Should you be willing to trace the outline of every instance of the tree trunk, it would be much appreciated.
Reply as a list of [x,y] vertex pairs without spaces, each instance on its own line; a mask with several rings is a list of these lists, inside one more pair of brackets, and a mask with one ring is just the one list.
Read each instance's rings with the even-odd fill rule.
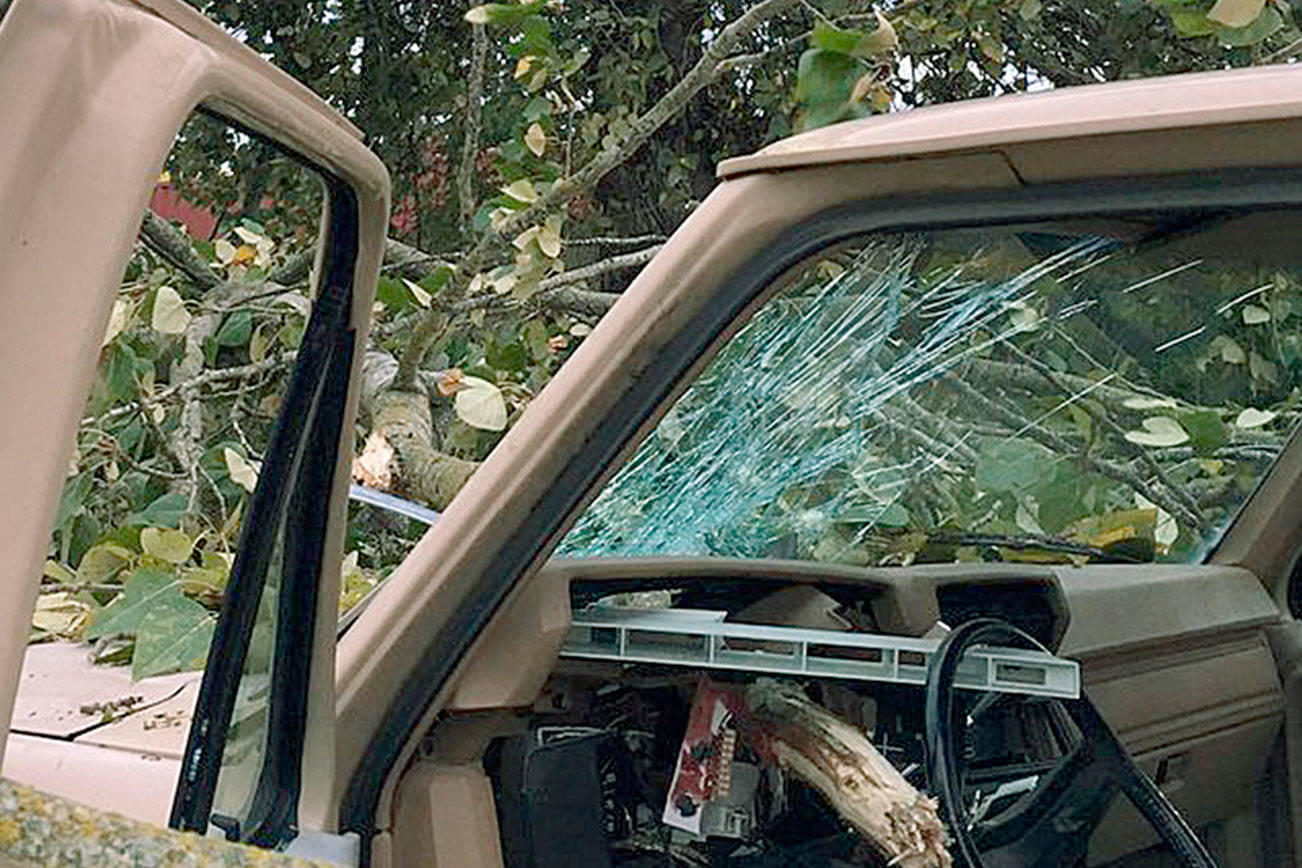
[[938,816],[935,801],[917,790],[876,750],[863,733],[809,700],[799,689],[764,678],[748,689],[747,703],[780,765],[822,793],[845,820],[857,829],[894,866],[905,868],[949,868],[953,863],[946,846],[946,831]]

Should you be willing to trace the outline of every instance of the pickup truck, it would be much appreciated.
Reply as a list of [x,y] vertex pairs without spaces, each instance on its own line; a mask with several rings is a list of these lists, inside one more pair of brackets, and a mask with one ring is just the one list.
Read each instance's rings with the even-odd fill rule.
[[[398,568],[341,624],[337,604],[363,360],[388,223],[389,176],[346,118],[178,0],[17,0],[0,11],[0,509],[0,857],[21,864],[144,864],[154,858],[386,866],[954,865],[1296,865],[1302,832],[1302,458],[1295,407],[1208,409],[1217,380],[1253,368],[1278,396],[1302,385],[1288,354],[1302,272],[1294,233],[1302,233],[1302,71],[1286,66],[1100,85],[917,110],[824,127],[720,164],[718,183],[526,409]],[[144,678],[85,662],[86,646],[26,643],[73,441],[144,210],[177,132],[194,113],[274,145],[320,177],[323,194],[309,315],[248,502],[203,671]],[[1251,356],[1228,329],[1260,326]],[[1161,340],[1137,341],[1127,324],[1140,317]]]

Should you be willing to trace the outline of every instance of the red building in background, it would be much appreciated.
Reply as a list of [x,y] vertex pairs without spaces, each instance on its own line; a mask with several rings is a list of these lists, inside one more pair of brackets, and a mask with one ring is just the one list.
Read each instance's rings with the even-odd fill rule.
[[217,226],[217,217],[207,209],[195,205],[183,199],[175,189],[169,178],[165,174],[156,186],[149,202],[149,208],[165,220],[182,223],[188,233],[197,240],[211,241]]

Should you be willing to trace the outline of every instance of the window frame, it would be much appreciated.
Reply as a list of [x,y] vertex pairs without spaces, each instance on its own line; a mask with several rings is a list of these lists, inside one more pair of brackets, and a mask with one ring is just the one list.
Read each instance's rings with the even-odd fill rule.
[[[323,231],[316,245],[320,272],[313,286],[312,310],[286,395],[269,440],[264,468],[249,502],[213,638],[210,644],[168,822],[169,827],[206,834],[210,823],[221,826],[227,838],[273,849],[295,838],[310,699],[310,677],[318,623],[320,580],[330,522],[328,511],[315,508],[331,500],[357,345],[357,328],[351,324],[360,241],[359,193],[342,178],[297,151],[201,105],[195,110],[271,145],[318,176],[324,187]],[[244,822],[215,816],[212,809],[245,660],[282,526],[286,537],[282,552],[266,722],[260,768]],[[320,352],[307,352],[315,341]]]

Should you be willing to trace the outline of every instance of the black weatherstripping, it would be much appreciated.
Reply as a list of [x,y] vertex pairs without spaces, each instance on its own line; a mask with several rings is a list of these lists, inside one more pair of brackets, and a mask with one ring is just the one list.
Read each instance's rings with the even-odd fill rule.
[[228,836],[265,846],[276,846],[294,837],[321,564],[355,338],[350,326],[354,267],[358,250],[358,211],[355,193],[341,182],[331,180],[329,226],[320,293],[316,299],[241,532],[238,549],[207,660],[169,822],[173,828],[206,833],[232,715],[262,594],[278,548],[282,559],[266,738],[258,781],[242,820],[223,818]]
[[731,323],[781,275],[804,259],[834,244],[871,232],[947,228],[1059,218],[1166,214],[1176,211],[1282,206],[1302,201],[1302,177],[1292,171],[1250,170],[1188,177],[1048,186],[1004,192],[941,196],[917,200],[870,200],[825,211],[785,231],[779,242],[768,246],[731,276],[726,291],[716,295],[698,317],[671,338],[592,431],[582,451],[572,459],[534,505],[519,531],[498,551],[452,619],[428,647],[412,651],[418,661],[362,753],[366,760],[353,770],[340,810],[340,827],[369,839],[382,785],[419,721],[463,656],[524,571],[558,541],[561,529],[647,418],[651,416],[706,350],[718,342]]

